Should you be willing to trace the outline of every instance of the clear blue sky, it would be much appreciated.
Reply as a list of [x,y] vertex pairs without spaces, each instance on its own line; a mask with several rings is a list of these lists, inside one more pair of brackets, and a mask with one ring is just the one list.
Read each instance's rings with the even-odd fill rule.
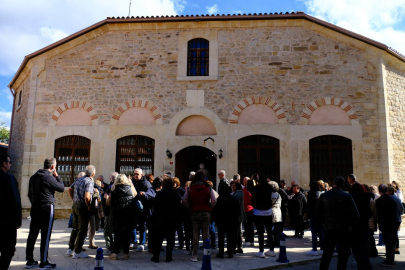
[[[193,0],[132,0],[131,15],[164,15],[181,14],[185,15],[208,14],[267,13],[301,11],[324,20],[386,44],[405,54],[405,0],[390,0],[386,1],[376,0],[286,0],[282,1],[270,0],[252,0],[248,1],[234,0]],[[128,16],[129,0],[41,0],[41,6],[36,1],[16,0],[2,0],[0,31],[0,82],[0,121],[5,121],[9,126],[12,108],[11,95],[7,87],[25,56],[31,53],[110,16]]]

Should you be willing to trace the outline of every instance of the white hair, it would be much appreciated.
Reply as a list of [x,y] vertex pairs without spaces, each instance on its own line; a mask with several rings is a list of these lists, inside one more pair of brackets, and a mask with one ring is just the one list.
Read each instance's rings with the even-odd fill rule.
[[218,171],[223,174],[225,177],[226,173],[224,170],[223,170]]
[[77,178],[80,178],[86,175],[85,172],[79,172],[77,176]]
[[96,173],[96,169],[95,166],[91,165],[88,165],[85,170],[86,177],[87,176],[91,176]]
[[112,172],[110,175],[110,181],[113,182],[115,181],[118,175],[118,172]]
[[136,168],[134,171],[134,172],[137,171],[142,175],[143,175],[143,170],[140,168]]

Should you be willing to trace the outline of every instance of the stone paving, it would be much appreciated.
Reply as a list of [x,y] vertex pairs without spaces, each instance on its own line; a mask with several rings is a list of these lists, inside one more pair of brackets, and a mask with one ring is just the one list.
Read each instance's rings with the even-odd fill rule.
[[[291,264],[282,265],[276,261],[279,252],[278,248],[275,249],[276,257],[267,257],[264,259],[253,257],[258,250],[258,244],[256,240],[256,247],[244,248],[244,254],[235,254],[233,259],[218,259],[215,256],[219,250],[212,250],[212,269],[272,269],[289,267],[295,269],[318,269],[320,256],[309,256],[305,253],[311,250],[310,232],[306,230],[304,239],[290,238],[287,239],[287,256]],[[201,269],[203,253],[202,249],[198,251],[198,263],[189,261],[190,256],[185,254],[183,250],[175,249],[173,255],[174,260],[170,263],[164,263],[165,252],[160,253],[161,263],[155,264],[149,260],[152,256],[149,252],[145,251],[141,253],[130,250],[130,259],[126,261],[122,260],[112,261],[105,259],[104,265],[104,269],[121,269],[119,270],[139,268],[147,270],[152,269]],[[87,249],[86,253],[90,254],[89,258],[76,260],[65,256],[68,247],[67,245],[71,229],[67,228],[67,220],[57,219],[54,224],[50,246],[49,257],[50,262],[57,263],[57,269],[94,269],[94,265],[96,250]],[[29,220],[23,220],[23,226],[18,232],[18,238],[15,257],[14,255],[10,269],[23,269],[25,265],[25,247],[29,229]],[[372,260],[374,269],[379,269],[379,264],[382,260],[385,249],[379,247],[380,256]],[[397,269],[405,269],[405,255],[396,255]],[[101,230],[96,235],[96,244],[100,247],[105,247],[102,230]],[[39,249],[40,237],[39,235],[35,248],[34,255],[37,260],[39,257]],[[401,233],[400,239],[401,247],[405,246],[405,234]],[[336,269],[336,257],[332,261],[330,269]],[[358,269],[350,264],[354,259],[350,257],[348,269]],[[292,235],[293,231],[286,231],[286,235]],[[88,243],[86,240],[84,247],[87,247]]]

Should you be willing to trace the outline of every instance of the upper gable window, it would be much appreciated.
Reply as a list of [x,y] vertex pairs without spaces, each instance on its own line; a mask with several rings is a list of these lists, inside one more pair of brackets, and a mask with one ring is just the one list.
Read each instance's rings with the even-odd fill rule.
[[204,31],[198,30],[191,30],[180,32],[178,47],[178,54],[177,61],[178,59],[177,74],[177,81],[218,81],[218,34],[217,30],[208,30]]
[[197,38],[189,41],[188,44],[187,70],[187,76],[209,76],[209,41],[201,38]]

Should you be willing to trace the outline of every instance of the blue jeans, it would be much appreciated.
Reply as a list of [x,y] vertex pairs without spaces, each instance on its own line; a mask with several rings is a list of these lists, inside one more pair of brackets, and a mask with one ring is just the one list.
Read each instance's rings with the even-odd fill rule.
[[71,213],[68,223],[69,228],[70,227],[73,226],[73,213]]
[[[140,240],[139,245],[145,245],[146,241],[146,221],[142,220],[140,220],[139,223],[139,230]],[[133,239],[134,239],[133,243],[135,243],[137,242],[136,229],[134,229],[133,232]]]
[[215,227],[215,222],[211,222],[209,228],[209,232],[211,239],[211,246],[216,246],[216,242]]
[[310,219],[309,222],[310,227],[311,231],[312,239],[312,247],[313,251],[317,251],[317,239],[319,235],[320,243],[320,250],[323,250],[324,238],[323,226],[321,224],[317,223],[317,221],[313,219]]

